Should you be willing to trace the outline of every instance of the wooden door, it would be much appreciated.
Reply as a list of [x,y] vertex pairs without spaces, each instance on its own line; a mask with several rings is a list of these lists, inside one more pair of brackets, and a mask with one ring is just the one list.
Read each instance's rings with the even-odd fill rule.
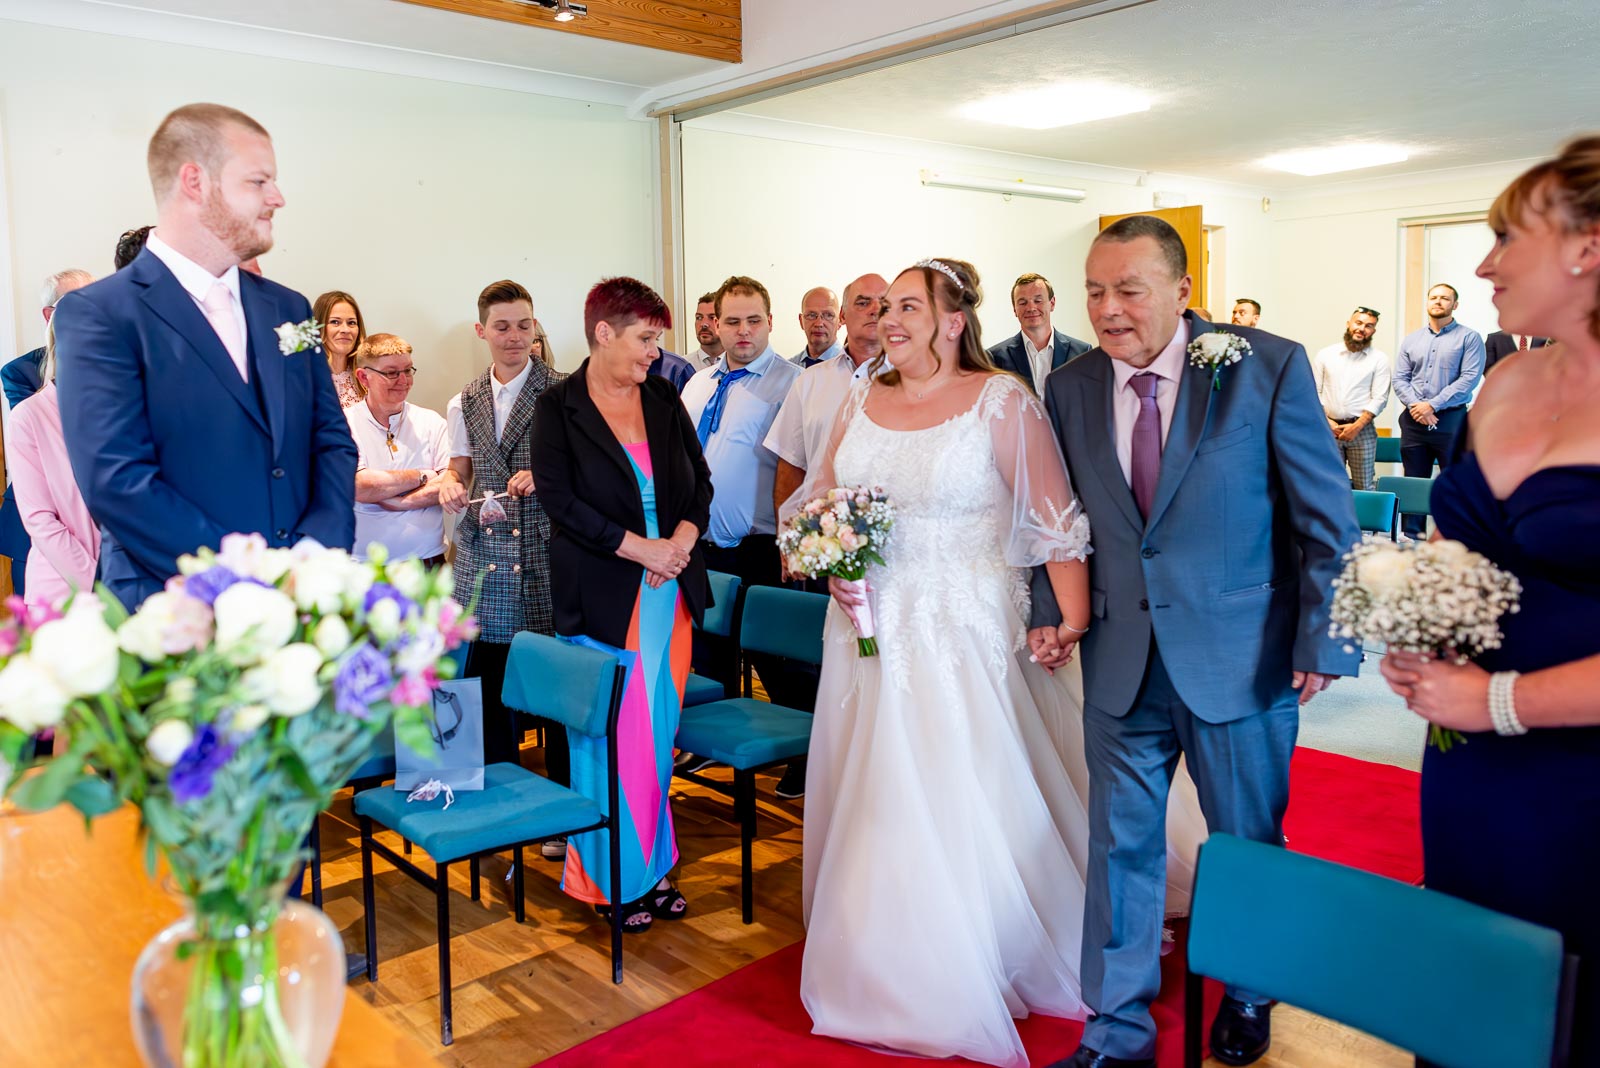
[[1204,211],[1200,205],[1179,208],[1157,209],[1133,213],[1099,216],[1099,229],[1103,230],[1116,221],[1135,215],[1150,215],[1167,221],[1178,231],[1188,255],[1190,276],[1193,281],[1189,307],[1208,307],[1208,281],[1206,235],[1202,217]]

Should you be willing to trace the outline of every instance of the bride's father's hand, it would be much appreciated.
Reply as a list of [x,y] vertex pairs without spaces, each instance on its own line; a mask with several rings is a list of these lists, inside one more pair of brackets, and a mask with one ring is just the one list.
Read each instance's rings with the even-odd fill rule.
[[1303,706],[1309,702],[1315,695],[1328,687],[1337,676],[1313,672],[1294,671],[1293,676],[1292,687],[1300,692],[1299,704]]
[[[845,612],[859,632],[859,624],[856,612],[857,608],[866,605],[865,593],[853,583],[834,576],[829,576],[829,593]],[[870,585],[865,585],[865,591],[870,591]]]
[[1041,666],[1050,674],[1070,661],[1074,642],[1063,645],[1060,639],[1060,631],[1052,626],[1032,628],[1028,633],[1028,640],[1030,651],[1030,659]]

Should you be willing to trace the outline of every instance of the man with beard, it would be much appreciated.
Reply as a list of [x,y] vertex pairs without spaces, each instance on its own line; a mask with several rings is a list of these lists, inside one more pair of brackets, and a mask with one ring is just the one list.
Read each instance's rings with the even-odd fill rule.
[[1231,324],[1253,327],[1258,327],[1261,314],[1261,306],[1256,300],[1249,298],[1239,298],[1235,301],[1231,316]]
[[[102,529],[101,578],[126,606],[133,609],[177,572],[177,557],[236,532],[260,534],[271,547],[289,547],[304,537],[347,550],[353,545],[356,449],[311,325],[311,307],[302,295],[239,268],[271,247],[273,214],[286,203],[278,187],[274,149],[265,128],[245,114],[217,104],[190,104],[168,114],[150,141],[147,160],[159,217],[144,249],[126,269],[64,297],[55,314],[61,418],[70,460],[90,513]],[[277,330],[301,325],[305,339],[285,339]]]
[[1390,357],[1370,344],[1379,320],[1379,313],[1367,307],[1357,307],[1349,318],[1342,342],[1319,350],[1311,360],[1319,399],[1336,444],[1349,469],[1353,489],[1373,490],[1377,434],[1372,422],[1387,404],[1391,380]]
[[709,292],[702,295],[698,300],[694,318],[696,335],[700,348],[687,357],[697,371],[714,366],[722,356],[723,344],[718,329],[718,319],[715,308],[715,293]]

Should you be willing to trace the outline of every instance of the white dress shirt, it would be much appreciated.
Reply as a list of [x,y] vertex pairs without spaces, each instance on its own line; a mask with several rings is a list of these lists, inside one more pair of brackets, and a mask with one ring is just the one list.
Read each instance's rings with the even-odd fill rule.
[[1025,331],[1021,333],[1025,351],[1033,377],[1036,396],[1045,397],[1045,382],[1053,368],[1054,332],[1052,329],[1050,340],[1044,348],[1037,349]]
[[1125,362],[1113,360],[1113,410],[1115,441],[1118,460],[1125,478],[1131,487],[1133,429],[1139,413],[1140,400],[1130,384],[1134,375],[1143,371],[1155,374],[1158,378],[1156,398],[1161,424],[1161,440],[1164,448],[1172,420],[1178,390],[1187,360],[1186,348],[1189,342],[1189,325],[1182,320],[1170,342],[1150,365],[1142,369],[1136,368]]
[[1385,407],[1390,390],[1392,371],[1390,358],[1380,350],[1370,347],[1359,353],[1350,353],[1343,342],[1319,350],[1312,358],[1312,366],[1320,402],[1331,417],[1340,422],[1357,419],[1364,410],[1376,417]]
[[[374,415],[365,400],[344,410],[359,454],[357,470],[390,471],[415,469],[435,474],[449,465],[447,421],[432,410],[408,403],[384,425]],[[390,559],[427,559],[444,553],[443,509],[439,506],[400,512],[385,510],[379,503],[355,503],[356,530],[354,556],[364,561],[368,544],[381,542],[388,550]]]
[[[866,360],[858,368],[846,350],[831,359],[804,370],[784,401],[763,444],[783,460],[803,470],[809,470],[817,464],[826,448],[839,411],[853,383],[865,378],[874,361]],[[886,361],[879,368],[879,373],[890,368]]]
[[[491,369],[490,378],[493,397],[496,441],[503,435],[505,426],[531,371],[532,363],[531,358],[521,371],[508,382],[501,383]],[[452,457],[472,457],[472,452],[462,410],[461,394],[457,393],[448,403],[446,419],[449,430],[450,453]]]
[[240,292],[239,271],[237,265],[231,267],[219,277],[182,254],[160,239],[157,232],[151,231],[146,246],[174,275],[179,283],[194,301],[202,316],[207,315],[204,305],[205,299],[219,280],[232,294],[232,311],[238,330],[237,336],[245,341],[238,354],[229,353],[242,378],[248,383],[248,330]]
[[702,347],[687,357],[695,364],[696,370],[704,369],[715,365],[721,357],[720,352],[714,354],[707,351]]

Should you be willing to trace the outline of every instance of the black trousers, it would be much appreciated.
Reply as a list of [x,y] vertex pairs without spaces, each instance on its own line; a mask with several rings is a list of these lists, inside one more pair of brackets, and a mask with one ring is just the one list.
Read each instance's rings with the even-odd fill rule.
[[[741,618],[745,594],[750,586],[782,587],[780,558],[773,535],[752,534],[730,549],[701,542],[707,569],[738,575],[741,581],[734,619]],[[808,712],[815,708],[819,672],[815,666],[760,654],[752,654],[749,658],[773,702]],[[737,636],[726,638],[695,631],[692,661],[696,672],[722,682],[730,697],[741,693]]]
[[[501,697],[510,645],[480,641],[470,644],[463,676],[482,678],[484,729],[484,755],[486,763],[520,763],[519,743],[524,729],[522,714],[507,707]],[[570,786],[570,751],[565,726],[535,717],[528,717],[531,721],[544,728],[546,777],[560,785]]]
[[[1465,422],[1467,409],[1464,405],[1436,413],[1439,422],[1431,429],[1416,421],[1403,409],[1399,416],[1401,435],[1401,461],[1404,474],[1408,477],[1433,478],[1435,462],[1441,471],[1448,465],[1453,441]],[[1421,537],[1426,531],[1426,515],[1407,513],[1402,516],[1402,529],[1410,536]]]

